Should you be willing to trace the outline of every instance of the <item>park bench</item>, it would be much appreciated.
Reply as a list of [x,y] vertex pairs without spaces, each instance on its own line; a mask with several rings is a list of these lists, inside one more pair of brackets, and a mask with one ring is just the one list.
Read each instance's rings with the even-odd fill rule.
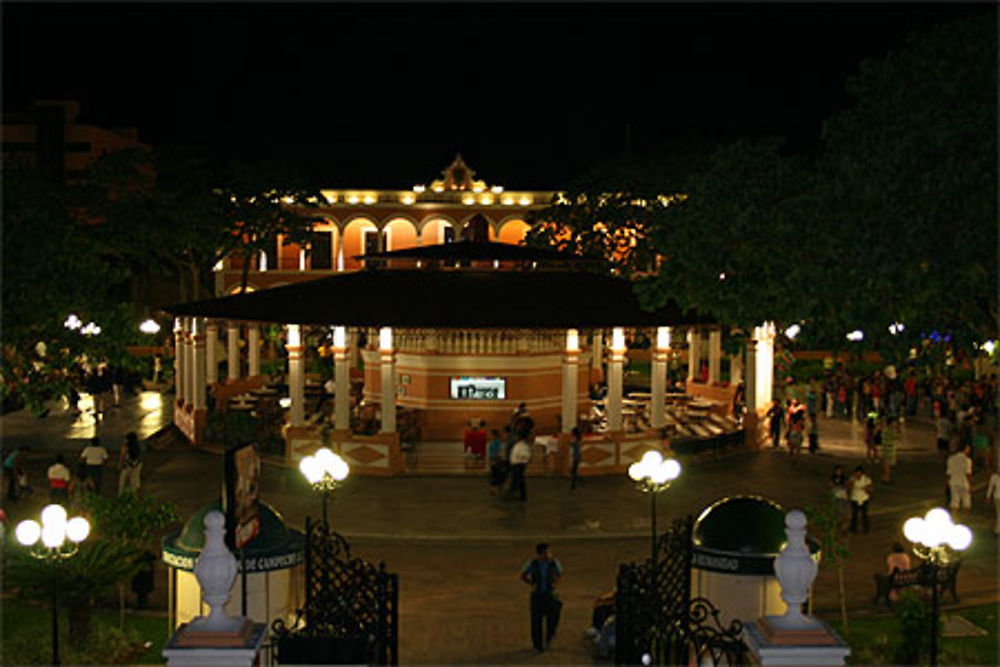
[[[873,603],[877,604],[883,600],[891,609],[892,603],[890,595],[892,591],[915,587],[927,587],[931,585],[931,569],[926,563],[909,570],[895,570],[890,574],[875,573],[874,577],[876,584],[876,592]],[[957,560],[940,567],[938,571],[938,583],[942,591],[950,592],[954,603],[958,602],[956,588],[957,576],[961,561]]]

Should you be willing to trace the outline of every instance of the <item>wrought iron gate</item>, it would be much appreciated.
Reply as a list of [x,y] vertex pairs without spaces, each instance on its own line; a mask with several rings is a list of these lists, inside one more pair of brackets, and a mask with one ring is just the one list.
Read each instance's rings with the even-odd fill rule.
[[297,611],[295,622],[288,628],[281,618],[272,624],[279,662],[306,664],[329,664],[358,663],[398,665],[398,576],[387,572],[384,561],[376,566],[359,557],[351,557],[349,542],[323,522],[311,522],[308,518],[306,523],[305,584],[305,608]]
[[686,665],[690,664],[739,665],[748,662],[747,647],[742,638],[742,624],[735,620],[727,627],[721,623],[718,611],[707,598],[691,598],[692,535],[694,519],[690,516],[674,521],[670,530],[657,538],[657,560],[621,565],[617,580],[615,615],[616,640],[615,647],[616,664],[643,665],[645,655],[653,665]]

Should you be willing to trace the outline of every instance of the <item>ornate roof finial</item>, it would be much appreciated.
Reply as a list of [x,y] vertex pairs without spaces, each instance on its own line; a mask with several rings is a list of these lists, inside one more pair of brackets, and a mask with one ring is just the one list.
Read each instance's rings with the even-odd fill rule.
[[460,153],[457,152],[454,160],[443,172],[444,187],[448,190],[472,190],[473,186],[473,177],[475,173],[465,163]]

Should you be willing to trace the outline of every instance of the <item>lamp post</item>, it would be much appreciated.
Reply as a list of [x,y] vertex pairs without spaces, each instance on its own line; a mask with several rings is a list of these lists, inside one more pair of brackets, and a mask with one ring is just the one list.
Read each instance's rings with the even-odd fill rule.
[[645,453],[640,461],[632,464],[628,470],[629,477],[638,484],[638,490],[649,494],[651,502],[651,544],[652,564],[655,569],[657,558],[656,500],[657,495],[665,491],[681,472],[681,466],[675,459],[664,459],[658,450],[650,450]]
[[300,462],[299,468],[314,490],[322,495],[322,504],[324,525],[328,527],[328,515],[327,511],[328,497],[349,475],[349,466],[339,455],[333,452],[328,448],[322,447],[312,456],[306,456]]
[[41,511],[41,524],[33,520],[22,521],[16,526],[15,533],[18,542],[29,549],[28,553],[33,557],[51,563],[52,615],[52,665],[59,665],[57,597],[56,567],[57,563],[74,555],[78,550],[78,545],[89,535],[90,529],[89,521],[79,516],[68,519],[66,510],[59,504],[50,504]]
[[939,610],[938,581],[940,568],[954,559],[955,553],[966,549],[971,543],[973,535],[967,526],[954,523],[948,511],[942,508],[935,508],[928,511],[924,517],[912,517],[905,522],[903,528],[904,535],[913,545],[913,552],[928,564],[931,573],[932,601],[931,651],[930,664],[934,667],[937,663],[937,640],[939,620]]

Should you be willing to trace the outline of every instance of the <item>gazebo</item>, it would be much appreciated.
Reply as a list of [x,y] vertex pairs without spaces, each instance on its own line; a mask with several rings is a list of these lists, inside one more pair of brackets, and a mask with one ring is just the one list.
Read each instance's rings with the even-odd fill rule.
[[[590,367],[601,369],[606,331],[611,333],[607,362],[606,429],[600,437],[586,440],[580,474],[622,470],[643,452],[628,441],[659,436],[668,428],[666,370],[675,330],[687,329],[689,386],[700,364],[702,333],[707,330],[710,384],[719,380],[721,330],[708,317],[680,309],[674,301],[655,311],[643,309],[630,281],[612,275],[605,266],[557,251],[471,240],[364,256],[363,270],[290,285],[173,306],[177,355],[175,422],[195,443],[200,439],[206,412],[206,387],[212,383],[222,395],[259,383],[259,322],[286,325],[290,408],[285,437],[290,463],[320,446],[322,426],[306,418],[304,397],[303,326],[323,326],[332,340],[335,392],[333,418],[327,434],[359,473],[398,474],[403,466],[396,416],[399,408],[418,411],[424,440],[458,439],[462,425],[477,417],[494,426],[504,423],[516,406],[525,402],[541,433],[568,434],[589,409]],[[624,432],[623,383],[627,328],[652,334],[648,430],[635,438]],[[362,435],[351,430],[351,361],[358,358],[364,363],[364,404],[376,412],[377,433]],[[226,321],[229,377],[221,384],[215,376],[217,328],[211,322]],[[249,377],[239,377],[238,344],[241,322],[247,327]]]

